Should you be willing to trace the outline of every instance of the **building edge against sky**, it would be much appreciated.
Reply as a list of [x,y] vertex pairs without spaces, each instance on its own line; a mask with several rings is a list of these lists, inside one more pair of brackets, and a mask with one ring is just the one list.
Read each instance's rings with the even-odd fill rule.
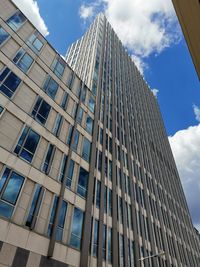
[[200,81],[200,32],[199,28],[200,22],[200,1],[198,0],[192,0],[189,2],[186,0],[172,0],[183,32],[190,51],[197,74]]
[[[85,266],[191,266],[198,267],[200,263],[200,253],[199,238],[194,230],[183,191],[165,131],[158,105],[155,98],[104,16],[99,15],[84,36],[70,48],[67,59],[72,69],[16,7],[10,0],[1,0],[0,5],[0,224],[0,263],[4,266],[35,266],[54,266],[58,267]],[[162,252],[166,254],[147,261],[145,265],[138,259]]]

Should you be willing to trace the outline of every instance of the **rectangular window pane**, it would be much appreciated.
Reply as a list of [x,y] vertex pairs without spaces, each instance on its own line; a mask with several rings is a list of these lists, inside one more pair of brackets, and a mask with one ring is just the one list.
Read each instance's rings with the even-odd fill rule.
[[89,174],[86,170],[81,167],[80,166],[79,177],[78,182],[77,193],[84,198],[86,198],[87,190],[88,180]]
[[18,10],[16,13],[7,20],[7,24],[15,31],[20,28],[23,23],[24,23],[26,19],[24,15]]
[[81,247],[82,228],[83,224],[84,216],[84,212],[77,208],[74,208],[74,213],[73,217],[71,230],[70,245],[71,246],[77,249],[80,249]]
[[90,155],[91,145],[90,141],[86,138],[84,138],[83,144],[83,148],[82,155],[83,159],[84,159],[89,162],[90,160]]
[[29,54],[25,52],[25,50],[21,48],[16,55],[13,60],[14,63],[15,61],[15,63],[22,71],[26,73],[32,64],[33,63],[33,59]]
[[32,114],[33,117],[42,124],[46,125],[45,124],[47,119],[51,108],[51,106],[39,96],[38,97],[38,98],[33,109]]
[[19,85],[21,81],[21,79],[7,68],[3,70],[3,71],[0,75],[0,81],[3,81],[0,84],[0,91],[4,93],[7,97],[11,98],[14,93]]
[[88,115],[87,114],[86,121],[86,128],[87,132],[91,134],[92,136],[93,128],[93,119]]
[[9,36],[9,35],[1,26],[0,29],[0,46]]
[[43,42],[38,38],[40,34],[36,31],[35,33],[30,36],[27,42],[27,43],[35,53],[41,52],[39,51],[41,50],[43,46]]
[[41,192],[42,186],[38,184],[36,184],[35,189],[34,195],[32,201],[29,212],[26,222],[26,226],[29,226],[30,227],[32,223],[33,218],[36,211],[36,207],[39,200],[39,197]]
[[25,179],[20,175],[15,172],[11,172],[11,170],[7,168],[6,168],[1,178],[0,183],[1,196],[0,199],[0,215],[7,218],[10,218],[14,209],[14,207],[16,203],[23,184]]
[[103,225],[103,245],[102,249],[103,259],[106,260],[106,246],[107,240],[106,242],[107,236],[107,229],[106,225]]
[[79,137],[79,133],[78,130],[75,130],[74,138],[72,146],[72,149],[76,151],[78,146]]
[[99,225],[99,221],[95,219],[94,223],[94,227],[93,240],[93,251],[92,249],[93,256],[97,257],[98,251],[98,239]]
[[67,105],[68,97],[68,93],[66,92],[64,92],[62,100],[61,107],[64,109],[66,109]]
[[48,76],[44,84],[43,88],[46,93],[54,100],[59,86],[57,82],[49,76]]
[[55,149],[54,150],[54,145],[50,144],[49,145],[48,150],[46,156],[43,166],[42,170],[47,174],[50,172],[51,162],[52,164],[52,159],[54,155]]
[[101,187],[101,183],[98,179],[97,181],[96,190],[96,207],[99,208],[100,208],[100,199]]
[[89,103],[89,110],[93,113],[94,113],[95,107],[95,100],[91,97],[90,96]]
[[40,137],[36,132],[32,130],[27,127],[26,126],[22,133],[14,152],[19,155],[23,158],[29,162],[31,162],[37,147]]
[[59,57],[57,58],[56,58],[52,64],[52,68],[54,73],[55,73],[58,78],[62,78],[64,72],[65,66],[66,65],[64,61]]
[[60,135],[59,134],[62,123],[62,116],[58,113],[56,117],[55,124],[54,122],[53,134],[56,136]]

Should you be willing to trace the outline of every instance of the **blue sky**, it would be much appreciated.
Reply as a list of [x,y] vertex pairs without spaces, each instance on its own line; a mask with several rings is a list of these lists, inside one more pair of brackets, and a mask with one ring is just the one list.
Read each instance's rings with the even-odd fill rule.
[[186,44],[180,28],[173,8],[170,0],[154,0],[141,2],[134,0],[98,0],[94,1],[90,0],[58,0],[54,1],[38,0],[35,2],[32,0],[13,0],[20,6],[25,13],[32,21],[44,34],[48,32],[47,39],[60,54],[65,55],[67,49],[70,44],[82,36],[98,12],[104,10],[109,20],[120,38],[130,53],[135,58],[139,68],[143,71],[146,80],[152,89],[158,89],[157,99],[159,103],[169,139],[179,172],[195,226],[200,230],[200,216],[199,212],[200,194],[200,123],[200,84]]

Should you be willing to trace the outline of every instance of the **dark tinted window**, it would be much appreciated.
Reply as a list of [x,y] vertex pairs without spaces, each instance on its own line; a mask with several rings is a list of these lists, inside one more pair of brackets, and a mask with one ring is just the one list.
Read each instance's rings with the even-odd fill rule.
[[0,75],[0,91],[4,93],[4,94],[10,98],[11,98],[14,93],[19,85],[21,81],[21,79],[7,68],[3,70],[3,71]]
[[86,196],[87,190],[88,180],[89,174],[86,170],[81,167],[80,166],[79,177],[78,182],[77,193],[83,197],[85,198]]
[[35,105],[32,112],[32,116],[40,122],[40,123],[45,124],[49,114],[51,107],[50,105],[39,96],[36,103],[35,104]]
[[19,155],[23,158],[29,162],[33,161],[32,160],[38,144],[40,137],[36,132],[31,129],[27,127],[25,127],[22,133],[14,152]]

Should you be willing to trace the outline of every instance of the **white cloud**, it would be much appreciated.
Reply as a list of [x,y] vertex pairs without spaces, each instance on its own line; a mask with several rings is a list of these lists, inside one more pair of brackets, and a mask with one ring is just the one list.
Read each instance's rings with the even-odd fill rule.
[[155,97],[157,98],[157,96],[159,92],[159,90],[154,88],[155,89],[151,89],[152,92]]
[[165,0],[167,1],[159,0],[144,1],[138,0],[100,0],[90,3],[94,15],[96,7],[97,10],[101,4],[101,6],[114,29],[123,43],[131,52],[131,53],[140,57],[146,57],[153,53],[154,54],[158,54],[173,43],[179,41],[181,36],[176,17],[171,0]]
[[18,7],[33,24],[44,36],[47,36],[49,34],[47,26],[46,26],[44,21],[40,14],[39,8],[37,2],[38,1],[30,0],[12,0]]
[[196,105],[194,103],[193,108],[193,109],[195,116],[196,119],[199,123],[200,121],[200,108]]
[[148,68],[147,64],[145,63],[144,62],[141,57],[134,55],[131,56],[131,57],[136,66],[142,75],[144,75],[144,70]]
[[188,203],[195,227],[200,231],[200,214],[199,210],[200,196],[200,124],[196,126],[192,126],[187,129],[179,131],[173,136],[169,138],[170,143],[181,179]]
[[89,18],[89,17],[93,17],[94,13],[94,7],[92,6],[87,6],[83,4],[83,6],[82,4],[79,10],[79,14],[81,18],[85,20]]

